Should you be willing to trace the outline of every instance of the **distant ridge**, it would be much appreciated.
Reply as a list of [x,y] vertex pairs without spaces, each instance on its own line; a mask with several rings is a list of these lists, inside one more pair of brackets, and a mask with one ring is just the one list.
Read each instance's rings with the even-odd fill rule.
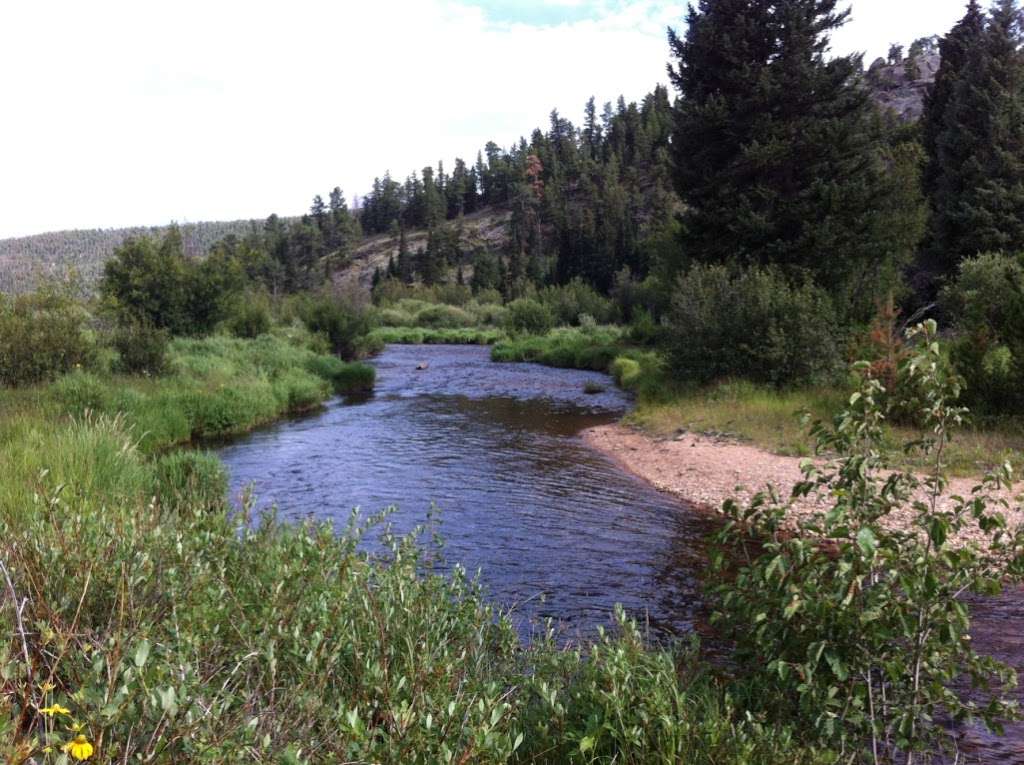
[[[73,269],[78,273],[87,289],[96,283],[102,274],[103,265],[113,252],[127,238],[146,235],[160,238],[169,226],[134,227],[113,229],[68,230],[0,240],[0,292],[14,293],[30,290],[41,277],[63,275]],[[259,221],[239,220],[224,222],[203,222],[179,224],[186,254],[193,257],[204,256],[215,242],[229,235],[244,236],[255,226],[261,225]]]

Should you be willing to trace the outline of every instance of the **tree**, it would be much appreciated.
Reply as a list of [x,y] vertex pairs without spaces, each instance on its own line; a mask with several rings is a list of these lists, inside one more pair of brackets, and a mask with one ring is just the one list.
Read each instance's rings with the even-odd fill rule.
[[[951,275],[962,260],[980,252],[1024,250],[1024,57],[1021,52],[1021,19],[1015,0],[1000,0],[985,28],[979,33],[976,7],[972,2],[967,15],[942,44],[955,57],[940,89],[938,83],[929,100],[926,139],[931,150],[930,193],[933,213],[927,263],[940,275]],[[961,70],[951,68],[959,62]]]
[[686,205],[682,246],[691,258],[707,262],[776,265],[796,279],[809,274],[831,292],[845,319],[866,319],[879,295],[890,290],[914,247],[892,247],[894,235],[903,243],[918,238],[922,221],[920,204],[895,212],[883,200],[913,198],[913,190],[902,187],[906,176],[890,174],[886,156],[893,150],[885,124],[857,79],[862,65],[858,56],[825,59],[830,33],[845,24],[849,11],[837,11],[838,0],[701,0],[698,8],[691,7],[685,39],[670,31],[669,41],[678,64],[668,71],[681,96],[676,109],[672,145],[676,188]]

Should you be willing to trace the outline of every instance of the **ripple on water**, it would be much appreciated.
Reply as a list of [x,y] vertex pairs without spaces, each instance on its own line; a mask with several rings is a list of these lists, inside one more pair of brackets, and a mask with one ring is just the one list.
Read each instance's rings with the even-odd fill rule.
[[[316,517],[346,523],[353,506],[371,514],[394,504],[399,508],[391,518],[395,530],[404,533],[426,522],[433,502],[439,507],[446,559],[479,573],[492,598],[505,607],[515,606],[524,633],[534,621],[550,617],[562,623],[570,634],[588,635],[608,621],[617,602],[661,636],[690,630],[698,612],[703,540],[711,526],[705,517],[620,470],[613,462],[586,447],[577,436],[583,429],[615,420],[629,407],[629,398],[602,374],[521,364],[492,364],[487,348],[468,346],[391,346],[374,361],[379,377],[374,395],[357,402],[334,401],[320,414],[260,431],[221,450],[235,496],[252,484],[261,507],[277,504],[284,518]],[[603,383],[604,393],[585,394],[586,382]]]

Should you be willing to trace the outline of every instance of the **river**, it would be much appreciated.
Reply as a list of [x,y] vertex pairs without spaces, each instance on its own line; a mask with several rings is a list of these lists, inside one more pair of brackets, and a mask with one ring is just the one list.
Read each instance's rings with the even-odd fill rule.
[[[277,504],[281,517],[331,519],[343,527],[355,506],[368,515],[397,504],[390,521],[400,534],[427,522],[433,503],[438,507],[445,559],[477,573],[490,598],[508,610],[524,637],[548,617],[556,620],[565,639],[592,636],[597,627],[611,624],[614,604],[620,604],[657,638],[691,631],[700,614],[700,570],[707,564],[704,543],[712,522],[689,506],[656,491],[580,441],[582,429],[618,420],[630,405],[630,399],[603,374],[522,364],[492,364],[488,348],[475,346],[391,346],[373,361],[379,375],[374,394],[366,398],[334,401],[313,416],[276,424],[221,449],[235,498],[251,485],[260,507]],[[586,385],[603,387],[601,393],[585,393]]]

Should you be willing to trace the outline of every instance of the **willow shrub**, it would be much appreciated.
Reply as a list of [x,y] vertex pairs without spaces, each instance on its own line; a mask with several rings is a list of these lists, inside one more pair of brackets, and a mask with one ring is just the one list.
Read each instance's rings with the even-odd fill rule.
[[[761,688],[764,707],[773,717],[807,731],[809,740],[845,753],[846,761],[911,763],[919,753],[929,753],[952,743],[944,721],[977,718],[994,729],[1017,712],[1005,693],[1017,681],[1011,669],[974,651],[970,638],[970,612],[963,593],[993,594],[1022,573],[1024,541],[1019,530],[1009,531],[996,490],[1010,488],[1009,465],[989,476],[967,497],[948,496],[943,454],[966,411],[956,405],[960,391],[957,379],[946,372],[932,322],[910,332],[917,345],[904,363],[903,377],[911,382],[924,431],[920,440],[905,446],[931,466],[924,477],[894,469],[883,448],[886,418],[884,389],[863,364],[863,383],[831,427],[816,426],[819,454],[835,456],[823,463],[805,462],[805,480],[794,488],[793,500],[820,493],[832,507],[806,520],[788,518],[788,504],[772,493],[758,496],[749,507],[726,504],[730,521],[718,540],[728,554],[716,558],[725,581],[718,589],[718,622],[735,641],[739,661]],[[980,702],[957,691],[955,682],[966,678],[989,695]],[[734,560],[749,561],[734,569]]]
[[673,295],[666,344],[670,364],[679,379],[703,383],[732,377],[776,385],[820,383],[834,374],[840,362],[837,321],[828,293],[810,283],[793,284],[775,269],[754,267],[736,273],[720,265],[696,265],[679,278]]
[[[388,538],[376,556],[359,550],[363,526],[290,525],[267,516],[259,521],[208,503],[209,493],[195,489],[206,471],[191,459],[158,468],[174,499],[193,494],[196,503],[145,498],[145,485],[115,502],[41,476],[31,513],[0,506],[0,555],[21,611],[0,605],[0,623],[7,637],[0,652],[0,756],[16,762],[60,763],[62,749],[78,740],[98,762],[283,763],[368,762],[434,765],[438,763],[687,763],[751,765],[811,762],[786,731],[765,726],[738,713],[712,679],[685,670],[693,656],[645,648],[635,627],[623,621],[621,637],[606,635],[585,650],[561,650],[549,639],[525,649],[508,619],[486,604],[478,587],[457,568],[451,576],[436,576],[413,538]],[[145,477],[146,465],[126,440],[122,468]],[[95,423],[117,436],[117,422]]]
[[74,298],[72,286],[47,283],[34,292],[11,297],[0,294],[0,388],[29,385],[53,379],[73,369],[89,364],[95,353],[95,346],[87,327],[88,316],[80,302]]

